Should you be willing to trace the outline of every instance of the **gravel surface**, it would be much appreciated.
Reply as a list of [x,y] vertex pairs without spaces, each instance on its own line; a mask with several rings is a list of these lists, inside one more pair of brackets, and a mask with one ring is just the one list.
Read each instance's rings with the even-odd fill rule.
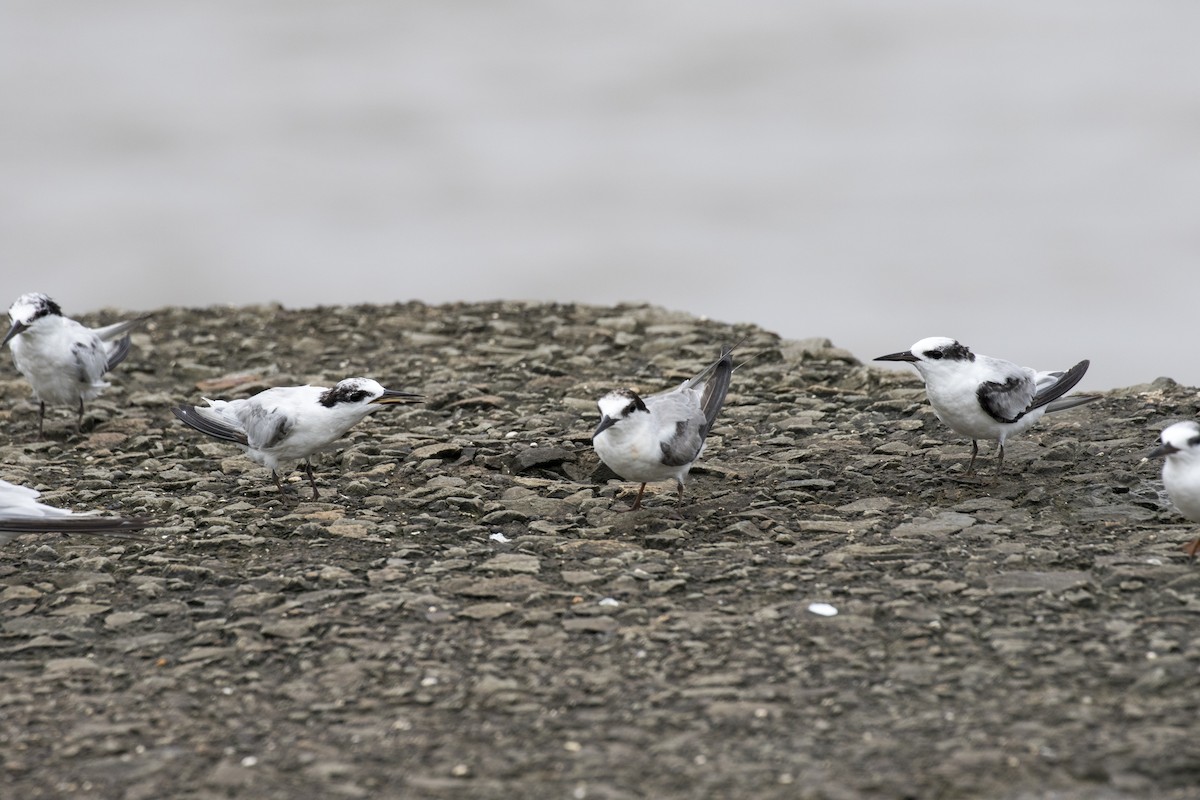
[[[822,340],[791,342],[750,326],[719,324],[654,308],[498,303],[287,310],[275,307],[158,310],[76,435],[70,409],[50,409],[41,443],[27,386],[9,365],[0,372],[0,477],[39,488],[54,505],[152,516],[163,523],[145,544],[45,535],[19,537],[0,554],[0,797],[207,798],[1104,798],[1200,796],[1199,571],[1179,549],[1196,534],[1163,498],[1157,463],[1139,463],[1167,421],[1198,416],[1200,394],[1166,380],[1111,392],[1094,404],[1050,417],[1009,445],[1004,476],[994,478],[989,444],[981,477],[963,478],[970,448],[934,418],[915,372],[876,371]],[[313,503],[299,471],[279,494],[265,469],[174,421],[170,405],[362,374],[426,396],[425,405],[381,410],[315,463],[323,501]],[[621,384],[652,392],[684,380],[739,338],[747,358],[679,508],[672,483],[650,486],[644,511],[623,514],[637,487],[612,479],[589,447],[597,396]]]

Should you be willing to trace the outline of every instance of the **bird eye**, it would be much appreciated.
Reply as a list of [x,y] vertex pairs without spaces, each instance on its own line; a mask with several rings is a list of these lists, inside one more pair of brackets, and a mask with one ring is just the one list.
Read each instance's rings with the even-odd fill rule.
[[943,353],[938,350],[930,350],[925,353],[926,356],[931,359],[938,360],[943,358]]

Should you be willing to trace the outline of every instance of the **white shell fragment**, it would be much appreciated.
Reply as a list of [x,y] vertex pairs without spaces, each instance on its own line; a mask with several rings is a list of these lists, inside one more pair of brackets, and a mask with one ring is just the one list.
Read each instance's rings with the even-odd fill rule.
[[832,605],[825,603],[813,603],[808,606],[807,610],[811,613],[828,617],[838,615],[838,609]]

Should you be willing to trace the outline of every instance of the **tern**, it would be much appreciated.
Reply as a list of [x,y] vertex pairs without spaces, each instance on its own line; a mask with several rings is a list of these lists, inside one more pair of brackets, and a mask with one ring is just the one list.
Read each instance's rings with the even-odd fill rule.
[[173,408],[172,413],[187,425],[213,438],[239,445],[251,460],[270,469],[277,487],[282,491],[279,469],[290,468],[303,459],[315,501],[319,496],[310,458],[314,453],[329,448],[355,425],[384,406],[418,402],[421,395],[387,389],[372,379],[358,377],[344,379],[331,388],[308,385],[267,389],[249,398],[227,401],[204,398],[208,407],[184,406]]
[[72,534],[98,534],[115,536],[119,538],[136,538],[136,532],[152,524],[149,520],[96,516],[81,514],[47,505],[38,501],[39,491],[0,480],[0,545],[6,544],[21,534],[41,532],[58,532]]
[[18,298],[8,310],[11,326],[0,345],[9,344],[15,366],[30,384],[39,403],[38,436],[42,438],[46,403],[78,407],[77,430],[81,432],[85,401],[92,400],[111,385],[101,378],[125,359],[131,348],[129,332],[147,320],[147,315],[92,329],[63,315],[60,306],[45,294],[29,293]]
[[[1163,483],[1172,502],[1183,516],[1193,522],[1200,522],[1200,425],[1193,421],[1173,423],[1162,431],[1159,445],[1147,457],[1165,457],[1162,473]],[[1193,559],[1200,548],[1200,537],[1185,546],[1185,552]]]
[[978,439],[998,440],[997,475],[1003,466],[1005,440],[1030,428],[1046,413],[1069,409],[1097,399],[1093,396],[1062,397],[1084,377],[1090,363],[1085,359],[1066,371],[1039,372],[1001,359],[975,354],[956,340],[944,337],[930,337],[919,341],[908,350],[877,357],[875,361],[896,361],[913,363],[923,379],[930,404],[939,419],[957,433],[972,439],[972,452],[966,475],[972,474],[978,450]]
[[631,389],[615,390],[601,397],[597,404],[602,417],[592,437],[594,449],[604,464],[624,480],[640,482],[641,486],[630,511],[639,510],[647,482],[673,479],[677,482],[678,501],[682,501],[686,476],[703,451],[706,439],[724,403],[734,368],[731,356],[732,347],[723,350],[719,359],[695,376],[674,389],[642,398]]

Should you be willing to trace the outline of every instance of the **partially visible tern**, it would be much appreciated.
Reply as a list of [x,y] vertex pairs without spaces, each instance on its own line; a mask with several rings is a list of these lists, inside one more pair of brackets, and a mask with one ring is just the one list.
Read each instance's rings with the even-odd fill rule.
[[[1200,424],[1194,421],[1185,421],[1170,425],[1162,431],[1159,446],[1150,453],[1148,457],[1164,457],[1162,476],[1164,485],[1171,500],[1182,516],[1193,522],[1200,522]],[[1193,559],[1200,548],[1200,537],[1185,546],[1185,552]]]
[[111,385],[101,378],[125,359],[131,348],[129,332],[146,321],[149,315],[122,321],[100,328],[93,329],[63,315],[60,306],[45,294],[29,293],[18,298],[8,310],[11,326],[0,344],[8,344],[16,367],[31,385],[39,405],[38,436],[42,437],[47,403],[77,407],[77,431],[81,431],[85,401],[92,400]]
[[148,520],[137,518],[108,517],[77,513],[47,505],[38,501],[39,491],[0,480],[0,545],[6,544],[18,536],[27,533],[50,532],[108,535],[120,538],[138,538],[137,532],[153,524]]

